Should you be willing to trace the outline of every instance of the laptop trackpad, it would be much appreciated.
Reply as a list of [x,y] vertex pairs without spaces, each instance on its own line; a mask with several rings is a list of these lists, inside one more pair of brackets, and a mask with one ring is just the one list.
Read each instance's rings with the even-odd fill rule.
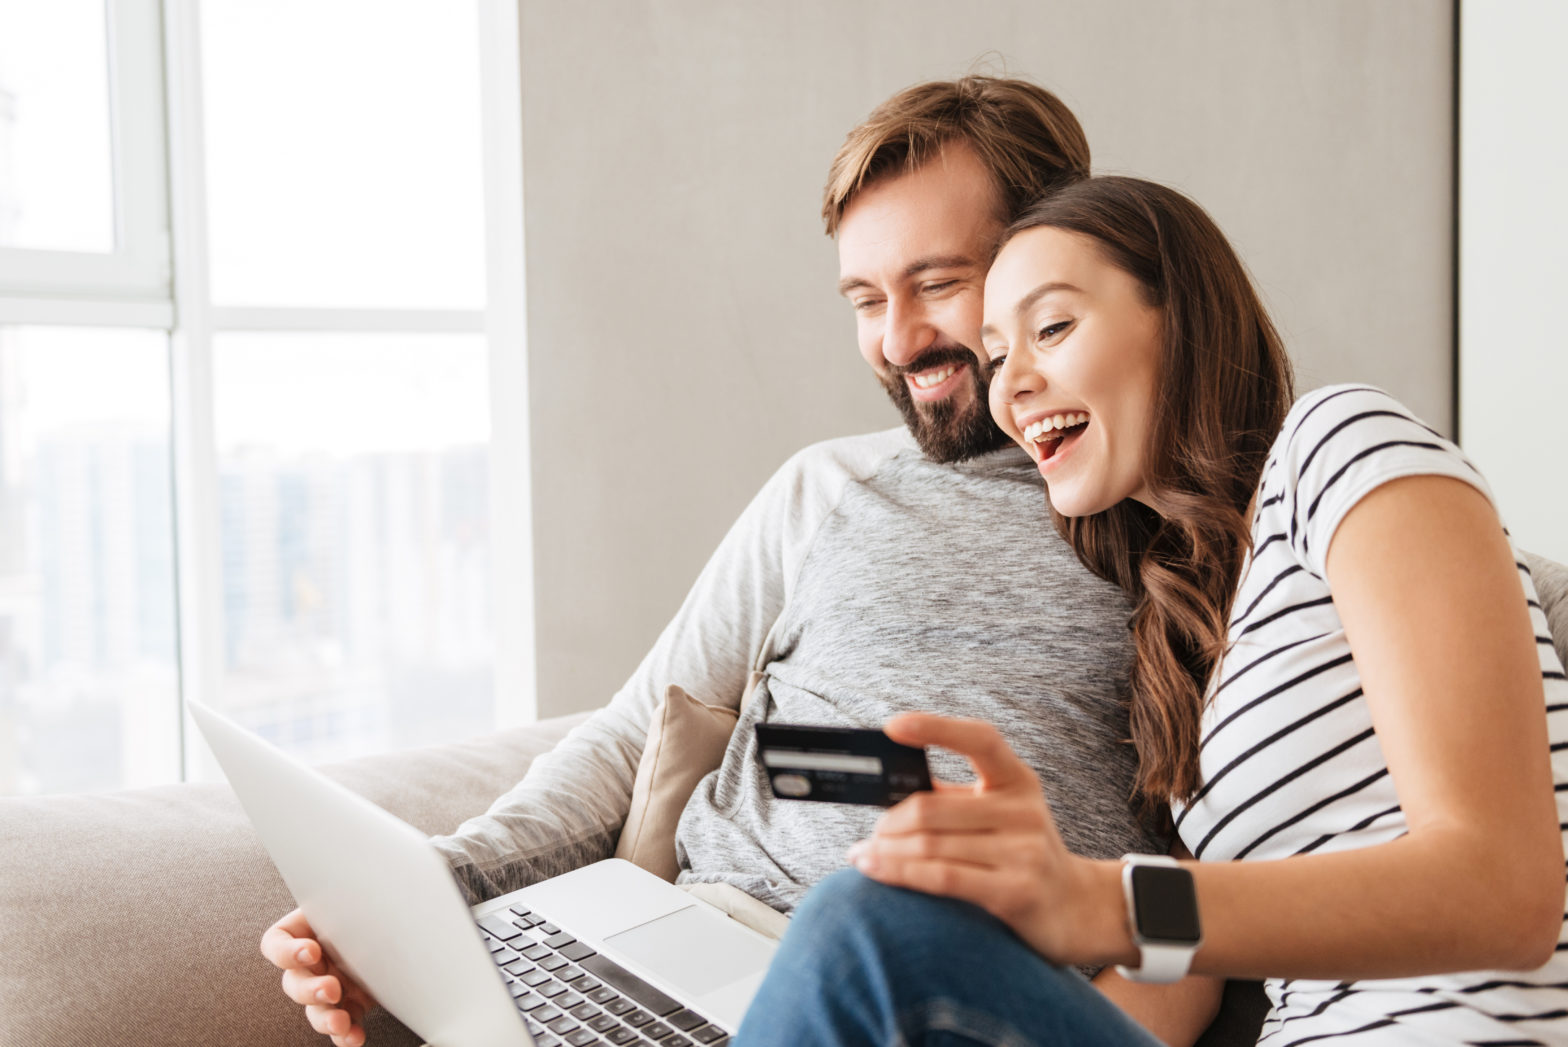
[[705,905],[694,905],[606,938],[604,943],[688,996],[699,997],[767,969],[775,944],[746,933],[727,916]]

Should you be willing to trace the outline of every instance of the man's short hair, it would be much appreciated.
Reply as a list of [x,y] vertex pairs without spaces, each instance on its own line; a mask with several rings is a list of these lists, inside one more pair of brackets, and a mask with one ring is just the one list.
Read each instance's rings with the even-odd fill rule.
[[1089,175],[1090,153],[1086,137],[1075,116],[1053,93],[1022,79],[971,75],[956,80],[927,82],[904,89],[877,107],[864,122],[852,130],[834,159],[825,189],[822,215],[828,236],[835,236],[844,212],[858,192],[882,178],[915,170],[937,155],[943,146],[956,140],[969,144],[990,172],[998,190],[998,222],[1006,223],[1025,206],[1058,186]]

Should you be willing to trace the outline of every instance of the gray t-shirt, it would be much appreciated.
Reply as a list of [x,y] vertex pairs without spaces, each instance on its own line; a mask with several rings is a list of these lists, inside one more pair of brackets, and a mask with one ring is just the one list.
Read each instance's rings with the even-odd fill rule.
[[[774,799],[757,764],[752,724],[757,720],[878,727],[897,711],[922,710],[991,721],[1040,776],[1069,848],[1093,857],[1165,850],[1166,842],[1143,831],[1128,804],[1137,758],[1127,741],[1126,678],[1131,655],[1128,603],[1117,588],[1087,573],[1050,524],[1041,483],[1026,453],[1010,447],[958,465],[930,462],[903,429],[817,444],[794,456],[768,483],[730,531],[676,616],[626,686],[487,812],[437,841],[473,900],[508,891],[613,854],[647,729],[667,685],[676,682],[704,702],[736,707],[754,668],[765,673],[718,770],[701,781],[681,820],[677,841],[681,882],[728,882],[782,911],[791,910],[808,887],[843,864],[847,847],[870,832],[877,810]],[[934,774],[966,781],[968,763],[950,753],[932,753]]]

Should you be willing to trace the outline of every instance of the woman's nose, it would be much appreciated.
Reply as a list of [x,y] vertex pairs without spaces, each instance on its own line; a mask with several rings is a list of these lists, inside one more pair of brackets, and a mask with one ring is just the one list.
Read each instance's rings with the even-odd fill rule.
[[1015,351],[1008,354],[993,380],[999,387],[1004,403],[1012,404],[1024,401],[1043,390],[1045,386],[1044,377],[1024,359],[1026,353]]

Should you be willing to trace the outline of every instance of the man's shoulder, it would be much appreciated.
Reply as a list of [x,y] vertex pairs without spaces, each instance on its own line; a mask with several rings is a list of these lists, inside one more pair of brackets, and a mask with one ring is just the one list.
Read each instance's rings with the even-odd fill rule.
[[809,445],[791,456],[779,472],[799,478],[846,479],[862,479],[873,474],[889,462],[903,455],[920,455],[918,446],[907,428],[900,426],[881,431],[829,439]]

